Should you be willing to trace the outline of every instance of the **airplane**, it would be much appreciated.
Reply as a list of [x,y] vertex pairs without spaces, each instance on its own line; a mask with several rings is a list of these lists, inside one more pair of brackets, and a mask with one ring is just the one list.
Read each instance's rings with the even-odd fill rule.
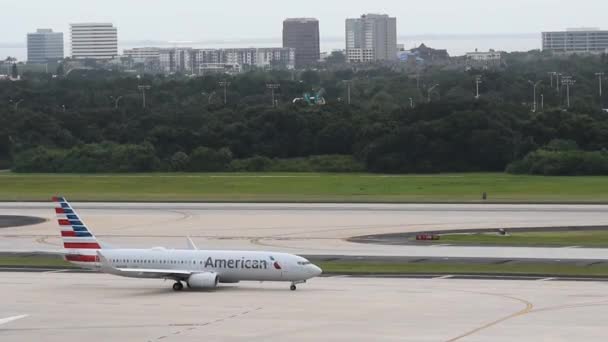
[[118,249],[110,248],[99,241],[64,197],[52,197],[56,205],[55,210],[60,228],[64,247],[64,259],[77,266],[113,275],[132,278],[159,279],[174,280],[173,291],[182,291],[185,283],[190,289],[215,289],[220,284],[234,284],[243,281],[278,282],[290,282],[290,291],[295,291],[298,284],[306,283],[309,279],[322,275],[322,270],[303,257],[284,253],[257,251],[241,251],[199,250],[192,240],[188,238],[189,250],[173,250],[160,247],[148,249]]

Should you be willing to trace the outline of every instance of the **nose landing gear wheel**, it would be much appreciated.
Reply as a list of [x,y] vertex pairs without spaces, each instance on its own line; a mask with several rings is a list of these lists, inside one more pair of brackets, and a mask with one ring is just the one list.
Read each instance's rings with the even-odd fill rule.
[[178,291],[182,291],[184,287],[182,283],[180,282],[176,282],[173,286],[173,290],[177,292]]
[[294,284],[293,283],[290,287],[291,292],[292,291],[296,291],[297,289],[296,285]]

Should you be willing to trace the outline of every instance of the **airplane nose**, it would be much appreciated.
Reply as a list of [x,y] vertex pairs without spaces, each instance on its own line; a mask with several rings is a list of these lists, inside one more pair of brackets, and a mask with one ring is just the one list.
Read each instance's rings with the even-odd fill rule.
[[323,272],[321,268],[315,265],[312,265],[313,271],[314,276],[317,277],[315,276],[320,276]]

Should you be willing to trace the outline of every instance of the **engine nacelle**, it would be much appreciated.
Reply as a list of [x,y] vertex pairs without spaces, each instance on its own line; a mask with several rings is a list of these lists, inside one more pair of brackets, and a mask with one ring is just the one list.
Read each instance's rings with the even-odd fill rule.
[[188,285],[193,288],[204,289],[211,289],[216,288],[219,282],[219,276],[215,273],[205,272],[207,273],[203,273],[193,274],[188,278]]

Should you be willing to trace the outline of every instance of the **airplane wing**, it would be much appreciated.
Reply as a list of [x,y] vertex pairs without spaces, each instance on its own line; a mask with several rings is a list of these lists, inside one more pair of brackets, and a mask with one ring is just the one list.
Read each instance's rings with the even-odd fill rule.
[[187,237],[188,241],[188,248],[191,250],[198,250],[198,248],[194,242],[190,237]]
[[180,270],[144,269],[142,269],[114,268],[115,270],[121,273],[126,276],[140,278],[153,278],[182,279],[186,279],[195,272]]
[[188,278],[194,272],[182,270],[150,269],[117,268],[112,266],[108,261],[101,251],[100,249],[97,254],[101,263],[102,270],[118,272],[123,276],[135,278],[153,278],[168,279],[183,280]]

